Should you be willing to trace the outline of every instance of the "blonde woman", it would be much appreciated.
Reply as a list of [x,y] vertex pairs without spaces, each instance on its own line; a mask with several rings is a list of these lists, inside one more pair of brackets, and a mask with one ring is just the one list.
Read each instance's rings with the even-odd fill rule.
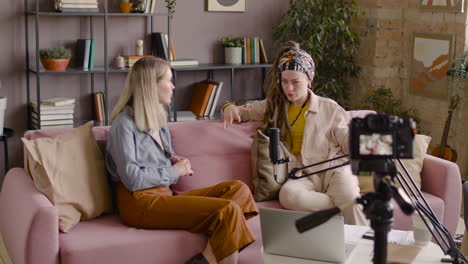
[[181,229],[193,232],[209,234],[210,238],[204,251],[189,259],[186,263],[237,263],[238,251],[255,241],[255,237],[245,221],[259,213],[248,186],[239,181],[224,182],[211,187],[195,190],[175,196],[169,186],[178,182],[179,177],[191,176],[194,172],[188,159],[175,154],[171,144],[170,133],[167,124],[167,117],[163,105],[170,104],[174,86],[171,82],[172,74],[168,63],[162,59],[150,57],[137,60],[128,75],[124,89],[111,115],[112,125],[106,147],[106,167],[116,184],[116,201],[121,219],[126,225],[146,229]]
[[[300,49],[297,43],[290,41],[279,50],[272,68],[268,75],[266,94],[267,99],[243,106],[237,106],[231,103],[224,105],[223,110],[225,127],[229,127],[234,121],[247,121],[256,120],[264,122],[263,131],[267,132],[268,128],[275,127],[280,128],[280,139],[289,150],[290,168],[296,168],[316,163],[348,153],[348,125],[351,119],[345,110],[332,100],[315,95],[312,90],[312,83],[315,73],[315,65],[311,56],[305,51]],[[296,180],[289,180],[282,187],[279,194],[279,200],[282,206],[288,209],[312,212],[331,208],[337,206],[342,209],[345,223],[359,225],[367,225],[367,221],[360,207],[353,202],[359,195],[359,187],[357,177],[351,174],[350,165]],[[344,162],[339,160],[329,165],[323,164],[311,170],[316,171]],[[306,174],[313,171],[305,170]]]

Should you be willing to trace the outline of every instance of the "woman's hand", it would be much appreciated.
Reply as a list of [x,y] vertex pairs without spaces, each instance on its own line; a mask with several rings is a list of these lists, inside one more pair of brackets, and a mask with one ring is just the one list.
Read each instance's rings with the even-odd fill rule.
[[174,163],[174,165],[173,165],[177,172],[178,172],[179,176],[192,176],[193,174],[193,170],[191,169],[191,165],[189,160],[185,158],[182,158],[182,159]]
[[242,121],[241,116],[241,112],[249,112],[252,110],[251,109],[244,106],[240,107],[233,104],[231,104],[225,108],[223,112],[224,122],[224,127],[226,128],[230,126],[234,121],[240,122]]
[[186,158],[181,156],[175,155],[173,155],[170,159],[172,165],[173,165],[179,161],[183,160],[184,159],[188,159]]

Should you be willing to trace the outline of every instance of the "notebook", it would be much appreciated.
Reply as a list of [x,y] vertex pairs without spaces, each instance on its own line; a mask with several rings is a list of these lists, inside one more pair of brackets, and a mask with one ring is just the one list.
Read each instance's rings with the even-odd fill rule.
[[335,216],[325,223],[309,230],[303,233],[298,232],[295,225],[296,220],[301,218],[311,213],[288,210],[271,208],[260,208],[260,218],[264,253],[299,258],[340,263],[345,261],[355,247],[355,244],[345,244],[344,237],[344,221],[342,216]]

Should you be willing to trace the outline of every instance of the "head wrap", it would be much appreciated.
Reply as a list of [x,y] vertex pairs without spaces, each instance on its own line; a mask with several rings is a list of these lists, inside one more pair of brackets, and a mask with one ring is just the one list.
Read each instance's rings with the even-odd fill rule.
[[290,70],[297,71],[305,73],[308,77],[310,81],[313,81],[315,72],[315,64],[312,58],[308,53],[303,50],[290,50],[283,54],[279,61],[278,68],[280,73],[286,70]]

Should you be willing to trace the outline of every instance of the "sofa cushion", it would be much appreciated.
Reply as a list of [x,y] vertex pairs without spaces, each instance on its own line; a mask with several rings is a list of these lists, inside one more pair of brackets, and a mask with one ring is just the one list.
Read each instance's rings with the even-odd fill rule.
[[103,156],[97,145],[92,133],[92,121],[80,127],[70,130],[53,138],[39,138],[32,140],[22,138],[28,157],[27,168],[37,189],[46,195],[51,202],[58,209],[59,219],[59,227],[61,231],[67,232],[81,220],[85,220],[98,216],[104,212],[109,212],[111,208],[110,194],[105,171]]
[[173,190],[178,193],[214,185],[223,181],[242,180],[252,189],[251,174],[250,154],[252,139],[260,122],[235,123],[229,128],[224,128],[223,122],[210,120],[201,120],[203,121],[174,123],[169,124],[174,149],[177,155],[183,156],[189,158],[194,172],[193,176],[189,177],[181,177],[178,183],[173,186]]
[[[146,230],[125,226],[116,215],[107,215],[88,221],[83,221],[68,233],[59,234],[61,264],[104,263],[122,264],[133,263],[183,263],[192,256],[203,250],[207,242],[207,237],[203,235],[180,230]],[[260,251],[262,246],[259,215],[246,221],[258,240],[239,253],[239,263],[261,263]],[[258,207],[268,207],[281,208],[278,201],[258,202]]]

